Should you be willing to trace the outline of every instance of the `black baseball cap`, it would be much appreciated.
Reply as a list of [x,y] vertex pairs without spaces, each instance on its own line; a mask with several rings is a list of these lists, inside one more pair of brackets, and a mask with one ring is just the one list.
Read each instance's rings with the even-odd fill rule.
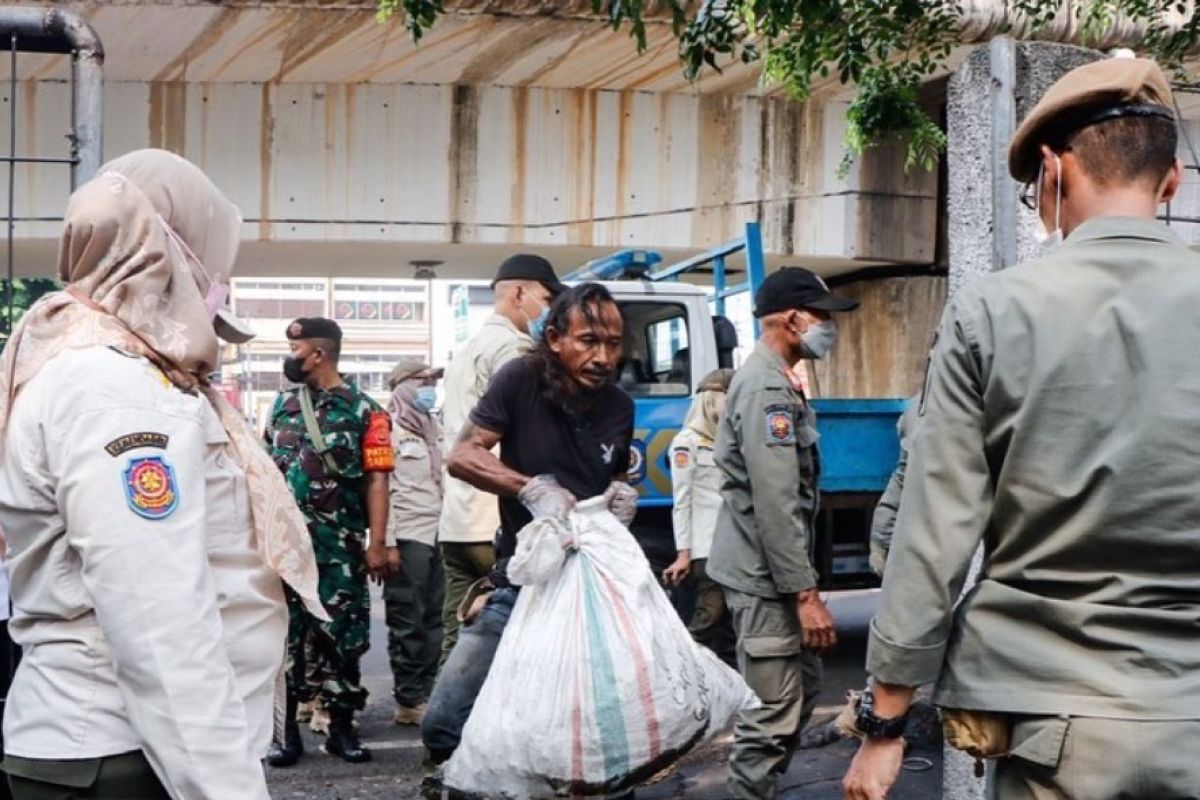
[[331,319],[317,317],[310,318],[298,318],[287,326],[286,335],[289,340],[300,340],[317,338],[334,340],[340,342],[342,338],[342,331],[339,325]]
[[784,267],[768,276],[760,286],[755,296],[754,317],[761,317],[777,312],[795,309],[814,309],[832,312],[849,311],[858,307],[860,302],[833,295],[823,280],[813,272],[799,267]]
[[547,288],[552,296],[556,296],[566,290],[566,286],[559,281],[550,262],[543,257],[531,254],[518,254],[508,258],[501,264],[491,285],[493,289],[498,282],[508,280],[529,280],[538,282]]

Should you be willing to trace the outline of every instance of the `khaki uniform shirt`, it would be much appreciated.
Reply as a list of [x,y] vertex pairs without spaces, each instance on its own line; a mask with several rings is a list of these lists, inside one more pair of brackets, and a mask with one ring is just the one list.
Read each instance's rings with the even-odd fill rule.
[[[472,410],[486,389],[493,375],[504,364],[526,351],[533,341],[502,315],[492,315],[469,341],[452,358],[445,375],[443,413],[444,437],[450,448],[456,441]],[[444,478],[444,502],[439,530],[441,542],[491,543],[500,525],[497,497],[483,492],[446,474]]]
[[899,452],[897,464],[874,511],[871,524],[869,550],[869,567],[876,575],[883,576],[894,532],[896,516],[901,500],[908,459],[908,443],[917,415],[919,397],[915,400],[911,400],[897,423],[897,430],[899,442]]
[[813,527],[818,501],[819,461],[815,417],[801,392],[793,387],[787,375],[788,366],[779,356],[760,342],[734,377],[727,396],[727,412],[718,429],[714,457],[723,474],[721,506],[708,565],[708,575],[719,584],[741,592],[769,598],[791,595],[817,585],[817,575],[812,565]]
[[395,466],[389,480],[390,496],[387,543],[393,545],[400,541],[413,541],[432,546],[436,543],[442,504],[442,483],[431,474],[430,448],[424,438],[398,425],[394,425],[391,436],[395,455]]
[[7,537],[14,613],[8,630],[25,651],[3,714],[5,753],[25,759],[91,759],[142,749],[172,798],[268,800],[262,762],[271,738],[275,690],[283,665],[288,616],[279,577],[264,563],[254,543],[246,477],[231,455],[229,439],[207,399],[178,390],[145,359],[100,346],[64,352],[50,360],[19,394],[9,424],[0,469],[0,525]]
[[[1200,277],[1200,258],[1160,223],[1126,218],[1093,219],[1075,230],[1062,247],[1038,261],[983,277],[955,297],[936,345],[911,446],[905,484],[879,608],[869,641],[868,668],[878,681],[913,686],[937,680],[936,703],[945,706],[1024,713],[1144,719],[1200,718]],[[979,582],[956,607],[974,553],[981,540],[986,551]]]
[[721,473],[715,462],[713,441],[689,428],[683,428],[673,439],[670,448],[670,464],[673,493],[672,518],[676,550],[688,549],[692,560],[708,559],[710,553],[713,534],[722,500],[720,493]]

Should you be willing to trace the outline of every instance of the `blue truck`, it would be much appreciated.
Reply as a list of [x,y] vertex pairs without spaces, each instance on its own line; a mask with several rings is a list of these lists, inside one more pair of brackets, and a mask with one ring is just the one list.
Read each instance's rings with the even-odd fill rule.
[[[566,276],[567,281],[600,280],[614,296],[625,318],[625,344],[617,382],[636,399],[634,448],[629,477],[641,496],[633,530],[657,571],[675,559],[671,520],[672,493],[668,453],[671,440],[680,428],[699,381],[714,368],[733,367],[738,338],[735,326],[725,315],[727,299],[744,292],[753,293],[765,275],[758,223],[747,223],[744,235],[698,256],[676,264],[662,265],[660,255],[652,251],[626,250],[588,264]],[[893,398],[849,399],[813,399],[821,440],[821,508],[817,528],[815,559],[825,589],[867,588],[878,584],[868,565],[870,519],[897,460],[899,449],[896,424],[906,401]],[[744,280],[731,285],[729,262],[735,256],[744,261]],[[712,276],[708,285],[681,281],[684,276]]]

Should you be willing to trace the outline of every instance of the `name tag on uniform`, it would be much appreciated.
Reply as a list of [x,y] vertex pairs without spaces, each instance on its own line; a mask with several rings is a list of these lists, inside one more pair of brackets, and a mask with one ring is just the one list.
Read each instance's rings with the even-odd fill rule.
[[765,419],[765,440],[768,445],[794,445],[796,441],[794,423],[791,406],[787,404],[773,404],[765,407],[764,411]]

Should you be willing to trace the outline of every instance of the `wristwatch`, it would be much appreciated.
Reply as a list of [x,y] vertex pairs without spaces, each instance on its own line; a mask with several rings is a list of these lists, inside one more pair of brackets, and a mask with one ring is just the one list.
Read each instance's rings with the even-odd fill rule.
[[908,712],[898,717],[887,719],[878,717],[873,711],[874,701],[873,692],[867,688],[860,696],[855,718],[855,726],[864,736],[894,739],[903,735],[908,719]]

